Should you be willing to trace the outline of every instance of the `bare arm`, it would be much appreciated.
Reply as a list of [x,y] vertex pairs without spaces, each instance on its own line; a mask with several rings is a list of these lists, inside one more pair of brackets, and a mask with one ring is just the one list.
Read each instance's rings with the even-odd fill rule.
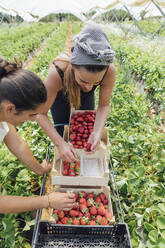
[[75,151],[72,146],[65,142],[63,138],[61,137],[53,126],[47,115],[48,110],[50,109],[55,99],[58,92],[58,91],[62,89],[62,84],[61,79],[55,69],[54,65],[52,65],[46,78],[45,82],[46,90],[47,88],[48,99],[43,110],[43,114],[41,114],[37,115],[36,119],[41,127],[57,147],[58,147],[60,155],[61,158],[70,162],[77,160],[77,155]]
[[17,196],[1,196],[0,194],[0,213],[15,213],[27,211],[30,211],[41,208],[48,208],[48,207],[57,209],[58,210],[64,210],[68,211],[72,208],[75,201],[75,197],[73,193],[56,193],[54,192],[50,194],[51,195],[29,197]]
[[111,97],[115,81],[115,68],[113,64],[112,63],[109,67],[109,68],[102,84],[100,87],[99,100],[98,108],[96,112],[96,117],[93,131],[89,138],[89,143],[92,143],[91,150],[95,150],[97,147],[102,131],[103,128],[109,112],[109,108],[110,98]]
[[45,161],[43,161],[41,165],[35,158],[32,153],[25,141],[20,137],[16,131],[15,127],[10,124],[8,124],[9,128],[9,131],[7,135],[5,136],[4,141],[9,150],[24,164],[30,169],[39,175],[41,175],[48,172],[51,168],[51,167],[52,166]]

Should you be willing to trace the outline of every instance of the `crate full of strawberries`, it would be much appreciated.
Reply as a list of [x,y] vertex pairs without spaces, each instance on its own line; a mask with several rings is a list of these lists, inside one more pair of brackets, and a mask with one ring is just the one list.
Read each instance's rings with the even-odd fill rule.
[[80,160],[78,161],[72,162],[62,161],[61,159],[61,175],[66,176],[80,176]]
[[96,116],[95,111],[91,110],[76,110],[72,112],[70,116],[69,131],[69,140],[73,147],[77,149],[81,149],[86,148],[86,150],[90,151],[91,145],[92,144],[88,143],[88,139],[93,130],[94,127],[95,117]]
[[[59,225],[65,224],[76,225],[101,225],[105,226],[114,224],[115,220],[113,215],[111,201],[110,196],[109,187],[103,187],[103,192],[102,189],[92,189],[94,190],[88,189],[75,189],[71,190],[75,193],[75,199],[76,199],[75,203],[73,207],[70,211],[61,211],[54,209],[52,211],[51,222],[53,222]],[[66,190],[62,190],[63,193]]]

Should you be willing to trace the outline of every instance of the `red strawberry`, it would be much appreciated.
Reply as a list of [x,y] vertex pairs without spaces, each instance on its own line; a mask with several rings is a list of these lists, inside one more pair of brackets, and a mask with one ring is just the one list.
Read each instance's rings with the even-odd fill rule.
[[75,175],[78,176],[80,175],[80,172],[76,171],[75,170]]
[[89,198],[86,203],[87,205],[87,207],[93,206],[94,204],[94,200],[91,198]]
[[[81,146],[82,145],[82,141],[77,141],[77,143],[76,141],[77,145]],[[81,139],[81,138],[80,137],[80,139]]]
[[96,203],[98,204],[98,207],[104,207],[105,208],[104,204],[101,202]]
[[80,223],[79,219],[75,219],[77,218],[73,219],[73,225],[80,225]]
[[75,172],[73,170],[69,169],[68,174],[70,176],[75,176]]
[[94,194],[92,193],[90,193],[88,194],[86,199],[93,198],[94,198]]
[[57,216],[61,219],[64,218],[64,211],[59,210],[57,214],[59,215]]
[[69,164],[64,164],[64,169],[70,170],[68,169],[70,168]]
[[101,200],[99,196],[98,196],[95,198],[95,202],[101,202]]
[[65,168],[62,172],[63,177],[64,176],[67,176],[68,174],[68,170],[66,169]]
[[89,225],[96,225],[96,222],[94,220],[90,220],[89,223]]
[[75,120],[74,122],[74,119],[71,119],[70,124],[74,124]]
[[87,205],[81,204],[80,204],[79,208],[81,209],[79,210],[83,213],[85,213],[89,212],[89,209],[85,206]]
[[85,120],[82,118],[83,114],[81,117],[77,118],[78,123],[79,122],[83,122]]
[[75,193],[75,199],[77,200],[79,198],[79,194],[77,193]]
[[71,217],[75,217],[78,216],[78,211],[74,210],[70,210],[69,213]]
[[56,223],[57,224],[64,224],[62,222],[58,220]]
[[80,221],[81,225],[87,225],[89,221],[88,218],[82,217]]
[[90,210],[91,215],[96,215],[97,213],[97,211],[96,206],[93,206]]
[[86,149],[87,151],[91,151],[91,148],[92,144],[91,143],[87,143],[86,145]]
[[70,135],[70,140],[75,140],[76,138],[76,133],[75,135],[74,133]]
[[107,205],[108,204],[108,200],[106,198],[103,202],[104,205]]
[[80,198],[79,203],[80,204],[85,204],[86,206],[86,199],[84,198]]
[[86,198],[87,194],[86,192],[82,191],[78,193],[80,194],[79,195],[82,199],[82,197]]
[[102,206],[100,206],[97,211],[98,211],[98,215],[100,215],[104,216],[105,212],[105,208]]
[[64,224],[68,224],[68,217],[63,217],[65,218],[61,219],[61,222]]
[[113,215],[108,208],[107,210],[106,208],[105,212],[105,216],[109,222],[110,222],[110,221],[113,217]]
[[77,210],[79,209],[79,203],[77,202],[75,202],[74,207],[73,205],[72,209]]
[[83,216],[87,218],[89,219],[87,220],[91,220],[91,217],[89,211],[87,214],[86,212]]
[[78,217],[83,217],[83,213],[79,211],[78,212]]
[[74,169],[75,167],[75,163],[73,162],[71,163],[70,164],[70,169]]
[[99,196],[102,202],[106,199],[105,194],[104,193],[100,193]]
[[104,217],[103,216],[100,222],[101,225],[107,225],[108,223],[107,219]]
[[95,219],[95,221],[99,224],[100,224],[102,217],[103,216],[97,215]]
[[78,131],[81,133],[84,133],[84,128],[82,127],[80,127]]

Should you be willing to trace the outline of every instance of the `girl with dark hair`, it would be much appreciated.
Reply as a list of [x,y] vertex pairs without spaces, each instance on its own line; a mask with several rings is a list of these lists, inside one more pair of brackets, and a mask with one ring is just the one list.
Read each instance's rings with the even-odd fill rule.
[[[47,93],[44,85],[39,77],[32,72],[22,69],[18,63],[10,63],[0,58],[0,143],[4,141],[9,150],[16,156],[30,169],[39,175],[46,173],[51,169],[51,165],[44,160],[41,164],[36,160],[26,143],[16,132],[15,126],[27,120],[34,120],[37,114],[42,113],[42,109],[47,99]],[[50,195],[46,196],[27,197],[15,196],[4,196],[0,195],[0,213],[19,212],[42,208],[52,207],[52,208],[68,210],[72,207],[74,200],[74,194],[68,193],[69,194],[61,193],[51,193]]]
[[[53,61],[46,79],[45,84],[48,94],[48,98],[45,107],[45,115],[38,115],[37,119],[40,125],[52,140],[58,147],[61,158],[70,162],[77,159],[77,155],[72,146],[64,141],[61,136],[63,135],[63,127],[60,127],[59,124],[64,124],[69,122],[70,110],[72,108],[83,110],[94,110],[94,92],[97,87],[99,87],[99,103],[96,112],[96,117],[93,131],[87,141],[92,144],[91,149],[93,153],[96,150],[100,140],[102,130],[108,115],[110,99],[115,81],[115,70],[113,60],[115,54],[111,47],[107,36],[100,27],[99,25],[91,23],[85,26],[81,32],[75,37],[71,55],[65,53],[61,54]],[[46,114],[50,107],[56,129],[56,131],[53,127]]]

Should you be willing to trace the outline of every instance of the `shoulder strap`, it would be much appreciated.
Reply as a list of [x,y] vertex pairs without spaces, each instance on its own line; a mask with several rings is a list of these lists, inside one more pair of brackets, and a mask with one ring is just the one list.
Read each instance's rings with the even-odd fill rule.
[[54,60],[53,64],[55,67],[58,73],[61,78],[61,79],[63,83],[64,77],[64,73],[62,69],[54,63],[56,62]]

